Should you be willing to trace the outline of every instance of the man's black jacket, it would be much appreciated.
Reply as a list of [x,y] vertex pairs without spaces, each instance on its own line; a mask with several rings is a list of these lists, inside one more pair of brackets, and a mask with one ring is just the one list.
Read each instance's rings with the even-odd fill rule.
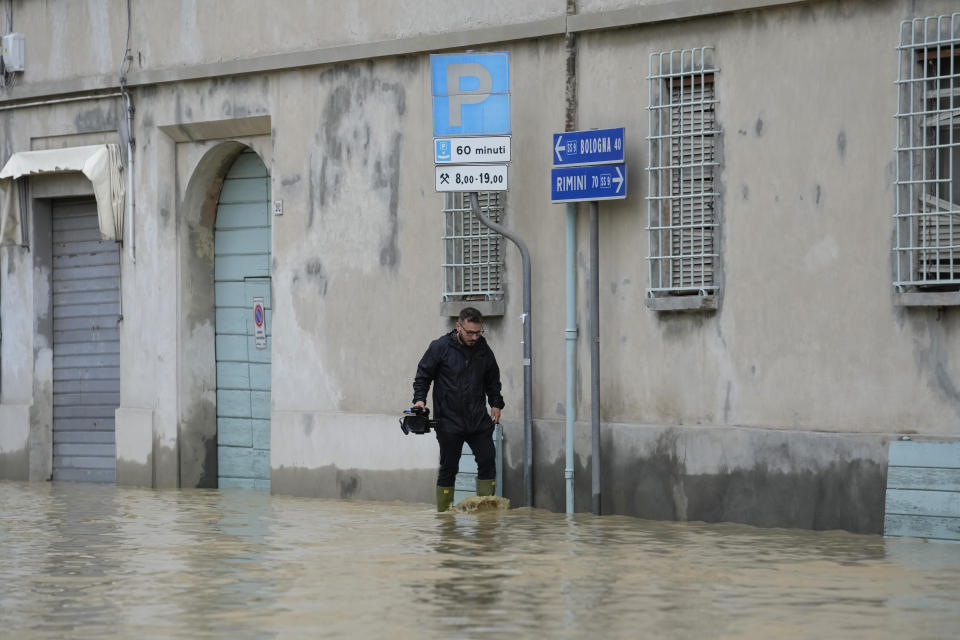
[[491,407],[504,408],[504,401],[502,396],[499,368],[494,355],[484,338],[480,337],[471,348],[460,343],[455,330],[431,342],[419,363],[414,383],[414,402],[426,401],[428,390],[433,382],[433,414],[438,423],[438,430],[450,433],[473,433],[482,431],[492,426],[492,419],[486,409],[487,401]]

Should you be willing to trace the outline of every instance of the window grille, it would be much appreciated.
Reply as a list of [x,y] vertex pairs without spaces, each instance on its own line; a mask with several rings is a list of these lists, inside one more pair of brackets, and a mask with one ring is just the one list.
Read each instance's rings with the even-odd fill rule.
[[899,290],[938,290],[955,291],[960,289],[960,13],[902,21],[900,30],[898,90],[897,200],[895,242],[895,287]]
[[648,260],[650,277],[648,296],[685,295],[710,295],[716,292],[715,267],[716,257],[715,173],[718,166],[717,143],[720,133],[716,124],[714,78],[717,71],[710,62],[712,46],[651,54],[649,67],[650,101],[648,108],[648,216],[649,248]]
[[[474,216],[467,192],[445,192],[444,197],[444,213],[445,223],[443,240],[445,257],[443,265],[444,279],[444,301],[467,301],[500,300],[504,296],[501,278],[503,262],[501,251],[502,236],[485,226]],[[504,192],[478,192],[479,205],[487,218],[498,223],[502,222],[504,207]]]

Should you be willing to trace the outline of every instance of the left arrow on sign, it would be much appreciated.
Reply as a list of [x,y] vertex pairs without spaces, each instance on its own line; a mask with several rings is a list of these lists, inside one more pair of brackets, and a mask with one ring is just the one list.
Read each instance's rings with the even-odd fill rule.
[[555,152],[557,157],[557,162],[562,162],[563,159],[561,155],[562,143],[562,135],[557,136],[557,140],[555,148]]

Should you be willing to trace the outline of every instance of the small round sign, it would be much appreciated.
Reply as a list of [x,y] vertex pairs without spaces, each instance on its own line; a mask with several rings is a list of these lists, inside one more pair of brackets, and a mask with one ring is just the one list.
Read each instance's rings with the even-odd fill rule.
[[254,310],[254,314],[255,322],[257,327],[263,327],[264,313],[262,304],[257,304]]

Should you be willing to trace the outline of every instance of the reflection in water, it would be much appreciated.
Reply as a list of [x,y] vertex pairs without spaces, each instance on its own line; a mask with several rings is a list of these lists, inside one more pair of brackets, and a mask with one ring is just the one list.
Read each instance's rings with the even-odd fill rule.
[[960,637],[960,546],[844,533],[756,528],[726,524],[652,522],[616,516],[562,515],[527,509],[478,514],[436,514],[430,505],[317,500],[276,496],[245,490],[148,491],[96,485],[0,483],[0,635],[20,638],[183,637],[352,637],[437,638],[500,635],[553,638],[611,637],[708,638],[835,637]]

